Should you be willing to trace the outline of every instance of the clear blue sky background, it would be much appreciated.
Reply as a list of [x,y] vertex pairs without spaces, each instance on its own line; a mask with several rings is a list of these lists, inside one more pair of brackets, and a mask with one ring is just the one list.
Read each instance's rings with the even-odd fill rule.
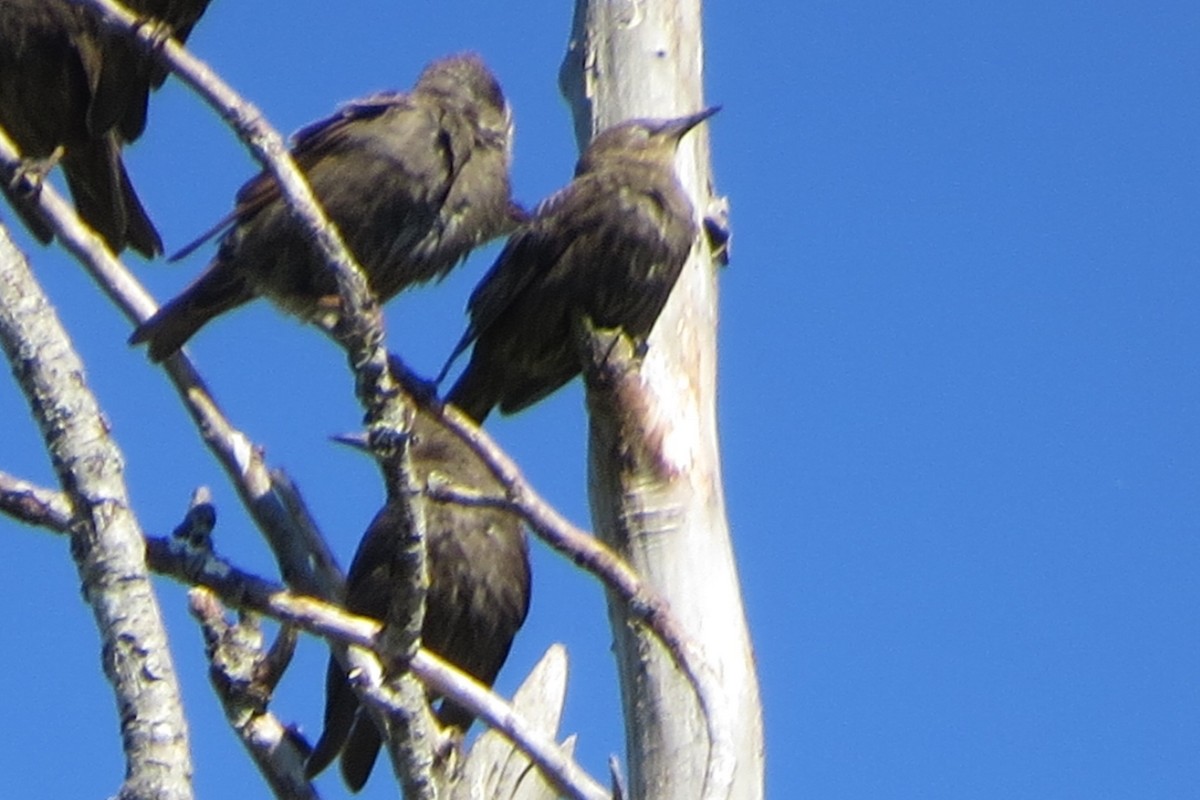
[[[834,3],[712,4],[707,8],[707,98],[726,107],[711,125],[718,188],[733,201],[734,263],[722,274],[721,421],[728,503],[766,704],[769,795],[776,798],[1174,798],[1194,796],[1200,783],[1200,590],[1200,420],[1198,239],[1200,7],[1187,3]],[[361,0],[352,3],[216,1],[194,35],[193,47],[285,132],[330,113],[340,102],[378,89],[408,87],[428,59],[458,49],[478,49],[497,72],[517,112],[515,192],[531,204],[568,180],[576,150],[555,79],[570,23],[570,3]],[[4,522],[0,593],[6,608],[0,796],[103,797],[123,775],[111,696],[101,677],[96,636],[63,540]],[[294,475],[337,551],[347,560],[382,496],[373,465],[324,441],[360,419],[341,355],[321,337],[263,306],[241,310],[200,333],[190,350],[232,418]],[[165,534],[180,518],[195,485],[213,485],[220,510],[218,548],[246,567],[270,573],[271,559],[159,373],[123,344],[129,328],[74,265],[49,249],[28,249],[71,330],[126,457],[132,495],[146,531]],[[128,152],[129,169],[171,248],[182,245],[229,209],[234,191],[256,168],[212,114],[175,84],[155,96],[148,135]],[[533,613],[500,684],[508,691],[550,642],[566,641],[574,664],[564,729],[580,732],[584,764],[602,774],[608,753],[624,751],[601,591],[539,545]],[[226,727],[206,680],[200,640],[179,586],[160,583],[191,718],[200,797],[267,797],[267,791]],[[548,497],[586,525],[584,410],[577,385],[521,416],[489,425]],[[390,343],[420,368],[434,372],[462,329],[465,297],[496,251],[491,248],[440,287],[413,293],[389,306]],[[0,384],[0,468],[47,483],[53,480],[22,400],[6,381]],[[306,641],[272,709],[313,736],[319,728],[324,647]],[[205,263],[200,254],[181,265],[132,263],[160,298],[178,291]],[[366,797],[395,796],[385,774],[371,781]],[[329,798],[344,792],[333,774],[320,785]]]

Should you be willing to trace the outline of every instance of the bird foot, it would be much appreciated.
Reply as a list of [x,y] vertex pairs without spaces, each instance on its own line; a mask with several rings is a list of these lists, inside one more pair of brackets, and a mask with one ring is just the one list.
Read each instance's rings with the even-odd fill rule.
[[166,22],[153,17],[138,17],[131,29],[135,35],[141,34],[148,36],[151,40],[151,46],[155,53],[162,50],[166,43],[175,38],[175,32],[172,26]]
[[575,336],[585,358],[585,364],[590,363],[593,370],[614,370],[623,362],[630,358],[641,360],[648,351],[648,343],[644,338],[628,336],[621,328],[603,328],[595,325],[589,316],[577,321]]
[[64,153],[64,148],[60,145],[48,156],[40,158],[23,158],[20,164],[13,172],[9,182],[9,188],[17,197],[33,199],[38,195],[46,178],[61,159]]
[[341,342],[338,329],[343,320],[341,302],[337,294],[319,296],[308,313],[308,320],[337,341]]

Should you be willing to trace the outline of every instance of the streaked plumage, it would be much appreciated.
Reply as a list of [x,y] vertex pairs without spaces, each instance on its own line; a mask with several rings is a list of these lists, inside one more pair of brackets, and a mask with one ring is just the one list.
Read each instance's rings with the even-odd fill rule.
[[[435,61],[425,69],[412,92],[379,94],[348,104],[336,115],[301,130],[295,137],[292,154],[361,267],[377,297],[384,302],[406,287],[442,277],[475,246],[512,230],[522,214],[511,202],[508,172],[511,143],[511,117],[499,85],[478,56],[461,55]],[[289,212],[274,179],[264,171],[239,190],[235,212],[211,233],[230,226],[209,269],[135,332],[131,342],[150,342],[150,357],[157,362],[177,351],[200,327],[219,314],[263,295],[298,317],[330,326],[337,318],[336,281]]]
[[[489,686],[493,682],[526,615],[530,597],[530,571],[525,534],[519,517],[499,509],[436,503],[426,502],[427,569],[430,578],[422,636],[424,646]],[[339,663],[331,657],[327,671],[324,731],[307,764],[308,775],[320,773],[340,752],[342,773],[348,785],[357,792],[368,778],[381,744],[379,732],[359,703]],[[348,574],[346,608],[355,613],[386,621],[393,589],[392,566],[397,543],[407,532],[397,507],[390,502],[375,516],[356,553]],[[459,439],[426,414],[419,414],[414,422],[411,458],[416,478],[423,483],[434,472],[455,486],[495,496],[502,494],[502,488],[485,464]],[[456,705],[444,702],[438,716],[442,724],[465,731],[473,720],[470,714]]]
[[573,340],[574,326],[586,316],[599,328],[620,328],[631,337],[643,340],[648,336],[679,275],[697,233],[691,205],[675,173],[673,159],[679,141],[685,133],[717,109],[673,120],[630,120],[600,133],[582,154],[573,182],[539,206],[530,222],[515,233],[469,300],[470,326],[449,361],[474,343],[470,362],[446,398],[479,422],[497,405],[506,415],[524,409],[558,389],[581,371]]
[[[169,72],[126,35],[105,31],[104,54],[100,83],[88,117],[91,130],[106,130],[115,127],[121,140],[131,142],[141,137],[146,125],[149,93],[163,84]],[[166,25],[169,33],[181,43],[186,42],[194,27],[209,5],[210,0],[125,0],[124,5],[142,18]]]
[[[121,142],[115,129],[103,122],[98,97],[104,93],[105,36],[83,8],[63,0],[0,0],[0,121],[27,160],[47,160],[62,148],[61,164],[80,217],[103,237],[111,249],[118,252],[128,245],[149,257],[162,252],[161,240],[137,196],[121,158]],[[3,188],[32,232],[40,241],[49,242],[53,234],[30,204],[4,184]]]

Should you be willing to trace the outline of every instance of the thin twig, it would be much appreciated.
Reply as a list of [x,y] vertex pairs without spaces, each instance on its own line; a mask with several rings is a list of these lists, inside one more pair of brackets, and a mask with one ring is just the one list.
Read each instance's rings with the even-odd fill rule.
[[[727,727],[721,711],[721,685],[708,657],[692,638],[687,635],[664,599],[649,586],[621,556],[589,533],[571,523],[533,489],[510,457],[477,425],[453,406],[445,405],[439,409],[426,405],[432,413],[440,413],[442,421],[469,445],[488,465],[507,492],[506,498],[490,498],[441,483],[433,483],[425,487],[430,499],[471,504],[496,505],[519,515],[543,541],[601,580],[624,604],[631,619],[642,624],[659,640],[691,685],[704,715],[710,745],[723,744]],[[721,746],[720,754],[729,748]]]
[[[233,567],[212,553],[183,546],[179,540],[148,538],[147,543],[148,562],[155,571],[210,589],[229,605],[259,612],[342,645],[352,645],[374,652],[378,651],[383,627],[378,621],[350,614],[336,606],[314,598],[295,594],[276,584]],[[532,732],[533,728],[516,715],[508,704],[477,681],[428,651],[421,649],[412,657],[411,670],[422,682],[466,708],[517,744],[567,796],[589,800],[609,797],[608,792],[572,760],[566,759],[555,744]],[[371,692],[369,701],[387,703],[388,693]],[[393,707],[392,713],[404,713]]]
[[0,511],[12,518],[30,525],[46,528],[62,534],[68,534],[71,521],[71,511],[70,500],[63,492],[35,485],[4,472],[0,471]]

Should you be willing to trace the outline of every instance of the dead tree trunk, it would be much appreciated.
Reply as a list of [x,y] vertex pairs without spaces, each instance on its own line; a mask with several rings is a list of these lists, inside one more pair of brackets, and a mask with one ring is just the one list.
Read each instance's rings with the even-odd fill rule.
[[[606,355],[605,377],[589,376],[590,446],[589,486],[595,531],[621,553],[667,601],[720,676],[722,717],[731,721],[734,759],[730,798],[763,797],[763,734],[758,684],[725,513],[715,412],[716,384],[717,273],[712,249],[699,241],[652,335],[644,359],[624,359],[631,372],[614,371],[612,354]],[[571,39],[560,79],[573,111],[581,149],[596,131],[631,117],[673,117],[703,109],[701,0],[577,0]],[[622,603],[610,602],[626,724],[631,796],[635,798],[697,798],[703,794],[708,749],[705,729],[693,692],[661,647],[628,624]],[[677,160],[677,170],[700,218],[714,208],[706,125],[684,138]]]

